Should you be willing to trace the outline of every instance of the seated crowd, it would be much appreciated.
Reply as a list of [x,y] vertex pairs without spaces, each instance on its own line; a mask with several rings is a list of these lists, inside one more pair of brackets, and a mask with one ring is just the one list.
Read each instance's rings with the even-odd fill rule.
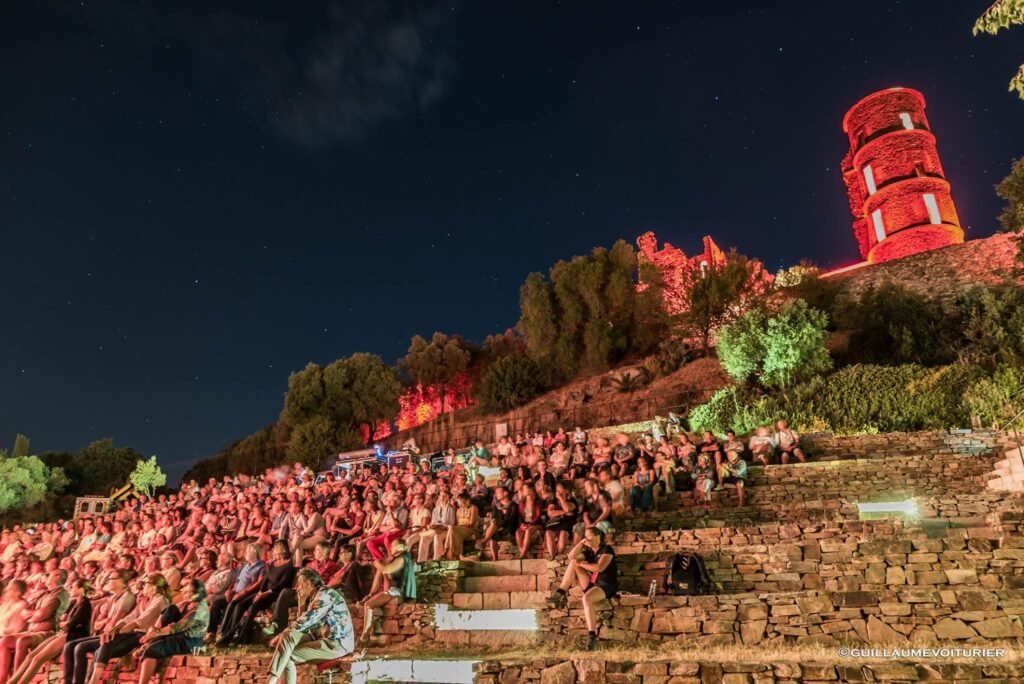
[[[577,585],[584,591],[587,624],[594,638],[593,605],[616,592],[614,553],[606,540],[615,516],[653,510],[660,495],[692,488],[706,506],[715,490],[734,485],[742,506],[747,470],[744,445],[730,432],[723,443],[709,432],[694,440],[684,432],[646,435],[634,443],[623,433],[591,441],[584,430],[503,437],[490,450],[480,440],[464,455],[449,449],[437,463],[425,458],[396,469],[380,464],[355,465],[318,475],[300,465],[267,470],[261,477],[240,476],[183,485],[179,492],[129,500],[112,513],[2,531],[0,540],[0,684],[28,684],[37,672],[60,660],[65,684],[97,684],[111,660],[128,658],[138,670],[140,684],[147,684],[163,658],[197,651],[205,645],[224,646],[266,642],[275,650],[270,679],[294,682],[296,663],[329,660],[353,652],[356,643],[346,600],[363,611],[363,638],[372,637],[382,607],[416,598],[414,555],[419,561],[498,556],[498,541],[509,541],[521,558],[536,550],[550,558],[567,555],[571,565],[554,599]],[[799,435],[780,421],[775,435],[761,427],[748,443],[751,460],[766,464],[774,458],[804,460]]]

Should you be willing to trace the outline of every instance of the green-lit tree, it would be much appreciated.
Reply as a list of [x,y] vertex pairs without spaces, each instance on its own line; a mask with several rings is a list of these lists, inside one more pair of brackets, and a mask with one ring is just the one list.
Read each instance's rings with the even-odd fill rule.
[[130,473],[129,479],[136,492],[148,498],[152,496],[156,489],[165,485],[167,480],[166,475],[159,466],[157,462],[157,458],[155,455],[146,460],[140,460],[131,474]]
[[[973,30],[973,34],[984,33],[996,35],[1000,30],[1009,28],[1014,25],[1024,24],[1024,0],[997,0],[976,20]],[[1022,65],[1009,84],[1009,91],[1017,93],[1020,98],[1024,100],[1024,65]]]
[[754,376],[766,387],[786,387],[797,381],[825,372],[831,368],[832,362],[826,346],[828,317],[822,312],[809,307],[802,300],[794,299],[786,302],[778,312],[767,312],[759,308],[750,310],[733,323],[719,329],[717,353],[723,366],[736,380],[743,382]]
[[11,457],[16,458],[21,458],[29,455],[30,439],[19,432],[16,436],[12,452],[11,453]]
[[5,449],[0,449],[0,458],[6,458],[10,457],[15,458],[20,458],[29,455],[29,447],[30,441],[25,435],[18,433],[15,439],[13,449],[10,453]]
[[56,494],[63,488],[67,481],[60,468],[49,469],[37,456],[24,456],[22,457],[11,457],[0,460],[0,513],[5,513],[34,506],[44,500],[49,493]]
[[1024,230],[1024,156],[1013,161],[1010,173],[996,186],[996,192],[999,197],[1007,202],[998,219],[1001,226],[1006,231],[1019,231]]
[[483,347],[486,363],[493,363],[499,360],[512,355],[525,353],[526,349],[526,342],[525,338],[517,334],[515,330],[511,329],[507,329],[504,333],[489,336],[484,340]]

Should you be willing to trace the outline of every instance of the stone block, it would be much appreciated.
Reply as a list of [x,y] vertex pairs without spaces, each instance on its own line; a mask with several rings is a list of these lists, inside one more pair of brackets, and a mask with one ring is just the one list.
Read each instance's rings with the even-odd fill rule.
[[977,636],[976,631],[961,620],[952,618],[944,618],[936,623],[933,628],[935,636],[940,639],[951,640],[969,639]]
[[750,604],[742,604],[738,607],[737,618],[742,622],[753,620],[762,620],[768,618],[768,606],[763,603],[754,603]]
[[900,681],[898,682],[918,681],[919,677],[915,666],[910,664],[897,662],[886,662],[882,663],[874,663],[865,665],[864,668],[873,674],[875,680],[880,681]]
[[941,571],[926,571],[915,573],[914,583],[918,585],[939,585],[946,584],[947,580],[945,573]]
[[[798,612],[804,614],[820,614],[833,612],[833,601],[827,596],[808,596],[806,597],[798,597],[796,600]],[[773,606],[773,615],[781,614],[777,610],[785,606]],[[790,616],[795,613],[789,612]]]
[[850,607],[858,607],[873,606],[878,604],[878,600],[877,595],[873,592],[849,591],[851,592],[840,592],[832,595],[832,600],[835,606]]
[[879,603],[879,609],[883,615],[892,616],[906,616],[911,614],[912,610],[910,604],[900,603]]
[[577,680],[576,670],[571,661],[566,661],[553,666],[544,668],[540,674],[540,680],[541,684],[576,684]]
[[973,569],[948,569],[943,571],[946,576],[947,580],[950,585],[969,584],[978,584],[977,570]]
[[905,641],[905,637],[887,624],[873,615],[868,617],[867,622],[867,634],[869,642],[879,644],[886,644],[901,643]]
[[579,660],[574,662],[577,673],[577,682],[580,684],[599,684],[605,681],[605,664],[603,660]]
[[830,663],[812,663],[804,663],[800,664],[802,681],[806,682],[813,681],[837,681],[836,667]]
[[740,623],[740,637],[743,644],[748,645],[758,644],[763,640],[767,626],[767,620],[754,620]]
[[1022,630],[1020,621],[1016,619],[1012,620],[1006,617],[1000,617],[976,622],[972,624],[973,628],[982,636],[988,638],[1000,638],[1019,637],[1024,635],[1024,630]]

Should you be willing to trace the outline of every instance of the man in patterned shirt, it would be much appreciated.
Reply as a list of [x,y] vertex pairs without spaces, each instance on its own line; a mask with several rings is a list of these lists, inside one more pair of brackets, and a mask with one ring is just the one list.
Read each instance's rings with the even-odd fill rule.
[[300,607],[311,596],[306,611],[298,616],[294,625],[272,639],[268,644],[275,649],[271,663],[268,684],[278,684],[283,675],[285,684],[296,684],[296,664],[335,660],[353,652],[355,647],[354,630],[349,610],[341,594],[336,590],[326,586],[318,573],[310,568],[304,568],[297,573],[296,587]]

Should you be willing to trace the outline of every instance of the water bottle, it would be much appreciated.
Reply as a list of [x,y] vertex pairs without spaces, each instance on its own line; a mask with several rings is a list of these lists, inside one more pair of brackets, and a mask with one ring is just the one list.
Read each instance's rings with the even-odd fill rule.
[[648,597],[653,603],[656,593],[656,584],[657,586],[656,580],[652,580],[649,587]]

